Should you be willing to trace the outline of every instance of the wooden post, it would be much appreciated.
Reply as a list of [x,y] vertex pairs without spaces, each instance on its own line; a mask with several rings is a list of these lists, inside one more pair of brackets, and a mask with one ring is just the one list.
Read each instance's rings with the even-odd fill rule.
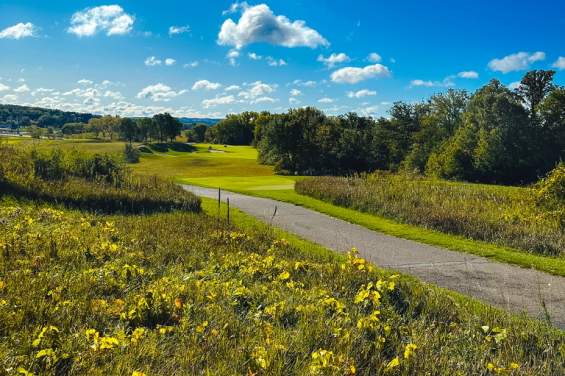
[[230,221],[230,204],[229,197],[225,200],[227,200],[227,223],[229,227]]
[[217,218],[218,216],[218,221],[220,220],[221,212],[221,189],[222,188],[218,187],[218,213]]

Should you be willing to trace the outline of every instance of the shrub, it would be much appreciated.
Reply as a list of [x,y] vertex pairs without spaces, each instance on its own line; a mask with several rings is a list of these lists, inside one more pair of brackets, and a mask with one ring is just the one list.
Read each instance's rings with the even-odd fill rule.
[[140,157],[140,151],[133,146],[133,145],[129,143],[125,145],[124,154],[124,158],[126,162],[131,163],[139,163]]

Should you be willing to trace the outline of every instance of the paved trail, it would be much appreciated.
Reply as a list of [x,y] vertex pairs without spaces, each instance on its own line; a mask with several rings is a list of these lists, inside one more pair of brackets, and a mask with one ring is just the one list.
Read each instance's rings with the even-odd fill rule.
[[[379,233],[351,223],[305,208],[273,200],[222,191],[222,199],[229,197],[231,205],[263,221],[270,222],[276,205],[277,212],[272,224],[287,231],[331,249],[343,252],[356,247],[362,256],[379,266],[396,270],[415,276],[424,281],[468,295],[505,309],[516,312],[525,312],[536,318],[544,318],[543,301],[554,325],[565,329],[565,278],[551,275],[531,269],[526,269],[492,261],[482,257],[457,252]],[[183,187],[202,197],[217,198],[217,190],[192,186]]]

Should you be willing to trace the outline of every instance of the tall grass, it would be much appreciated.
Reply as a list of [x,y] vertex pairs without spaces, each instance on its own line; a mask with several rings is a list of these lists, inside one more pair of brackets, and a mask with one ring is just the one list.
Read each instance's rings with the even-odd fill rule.
[[136,213],[178,209],[193,211],[200,211],[200,200],[172,182],[155,177],[133,175],[120,160],[111,155],[82,153],[75,150],[67,151],[56,149],[39,151],[35,149],[30,150],[0,145],[0,185],[2,192],[30,199],[41,200],[55,204],[59,203],[79,208],[105,212],[119,212]]
[[132,215],[95,215],[40,205],[0,201],[0,361],[2,372],[67,375],[102,374],[132,375],[136,371],[144,374],[277,375],[346,375],[485,374],[563,375],[565,351],[563,333],[530,320],[514,318],[495,310],[453,298],[413,280],[384,273],[351,253],[348,258],[328,258],[314,255],[272,235],[268,230],[225,227],[206,215],[176,211],[142,216]]
[[466,237],[520,249],[537,254],[557,256],[565,256],[565,229],[558,219],[535,204],[532,193],[529,189],[446,182],[438,180],[431,180],[415,176],[378,172],[373,174],[350,177],[317,177],[297,182],[296,187],[297,192],[338,205],[382,216],[403,222]]

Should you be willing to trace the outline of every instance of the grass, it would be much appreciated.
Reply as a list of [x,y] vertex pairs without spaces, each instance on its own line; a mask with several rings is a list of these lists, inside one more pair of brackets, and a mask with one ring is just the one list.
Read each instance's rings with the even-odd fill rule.
[[[456,251],[465,252],[516,265],[527,268],[534,268],[554,275],[565,276],[565,262],[562,258],[536,255],[511,247],[470,239],[388,219],[382,216],[365,213],[335,205],[303,195],[297,194],[294,190],[294,182],[303,178],[274,175],[271,167],[259,165],[256,161],[257,153],[255,148],[244,146],[229,146],[225,148],[221,145],[197,144],[195,152],[188,153],[171,151],[166,153],[142,154],[141,163],[132,166],[135,171],[140,174],[173,178],[178,182],[209,187],[219,187],[236,192],[280,200],[309,208],[386,234],[447,248]],[[521,188],[507,187],[495,187],[487,185],[477,185],[478,189],[498,189],[507,192],[520,192]],[[66,147],[89,148],[96,143],[69,141],[65,141]],[[118,144],[111,148],[121,151],[122,145]],[[450,185],[459,187],[462,183],[446,182]],[[225,152],[208,152],[208,147]],[[47,143],[61,141],[46,141],[42,140],[40,144]]]
[[559,375],[565,371],[565,333],[543,323],[500,311],[468,298],[375,268],[357,255],[340,255],[268,226],[234,209],[232,227],[215,218],[216,204],[213,200],[203,200],[203,213],[176,211],[145,215],[95,214],[42,202],[24,201],[3,195],[0,199],[0,360],[3,373],[124,375],[183,374],[331,375],[488,374]]

